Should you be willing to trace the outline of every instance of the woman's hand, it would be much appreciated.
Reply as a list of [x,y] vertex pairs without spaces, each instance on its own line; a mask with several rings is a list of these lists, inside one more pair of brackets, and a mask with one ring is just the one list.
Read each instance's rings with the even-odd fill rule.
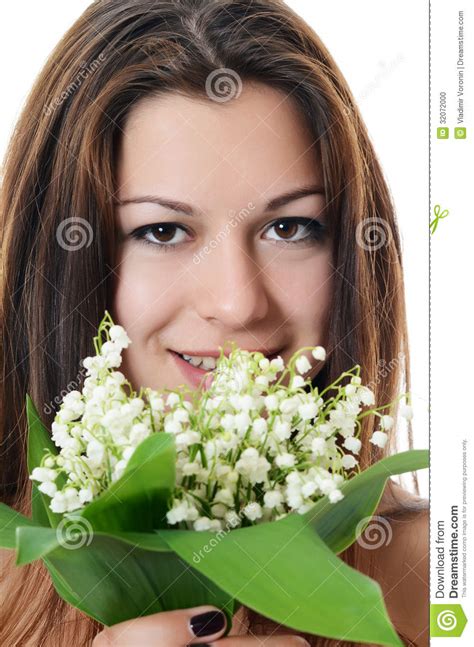
[[220,639],[226,628],[226,617],[221,611],[214,607],[208,606],[200,606],[194,608],[157,613],[122,622],[109,627],[105,627],[93,640],[92,647],[184,647],[189,644],[214,645],[218,647],[250,647],[262,644],[264,638],[266,647],[309,647],[307,642],[301,637],[285,635],[267,637],[249,636],[230,636]]

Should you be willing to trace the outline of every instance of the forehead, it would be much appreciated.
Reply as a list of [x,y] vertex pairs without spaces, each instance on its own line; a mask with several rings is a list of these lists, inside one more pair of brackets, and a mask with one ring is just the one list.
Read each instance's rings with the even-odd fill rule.
[[316,150],[316,143],[291,96],[263,84],[243,83],[241,94],[225,103],[219,103],[206,98],[192,98],[171,92],[141,100],[132,109],[124,126],[118,162],[119,192],[124,196],[130,192],[166,190],[198,197],[200,193],[230,191],[251,188],[261,196],[275,194],[275,187],[321,179]]

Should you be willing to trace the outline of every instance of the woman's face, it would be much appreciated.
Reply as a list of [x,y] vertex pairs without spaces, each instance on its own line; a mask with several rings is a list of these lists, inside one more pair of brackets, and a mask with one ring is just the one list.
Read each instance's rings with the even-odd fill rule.
[[[212,366],[212,359],[197,369],[178,355],[218,357],[221,344],[230,352],[229,340],[246,350],[260,350],[267,356],[281,355],[285,362],[302,346],[325,345],[324,328],[332,288],[331,245],[324,228],[325,200],[315,144],[290,98],[264,85],[246,83],[239,97],[224,103],[186,98],[174,93],[142,100],[134,106],[126,123],[118,163],[118,183],[116,217],[120,236],[112,310],[114,321],[125,328],[132,342],[124,352],[121,369],[137,391],[142,386],[176,389],[181,383],[195,390]],[[323,367],[305,352],[314,367],[312,377]]]

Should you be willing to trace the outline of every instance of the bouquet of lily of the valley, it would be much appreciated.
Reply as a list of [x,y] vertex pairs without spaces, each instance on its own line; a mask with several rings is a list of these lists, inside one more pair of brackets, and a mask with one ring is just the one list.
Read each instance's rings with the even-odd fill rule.
[[[126,333],[106,312],[94,341],[96,355],[82,360],[87,373],[82,390],[66,394],[49,432],[44,427],[30,398],[26,398],[28,421],[28,467],[32,481],[32,519],[0,504],[0,546],[16,549],[17,565],[42,559],[61,598],[106,625],[156,612],[208,604],[221,608],[230,620],[242,603],[286,627],[326,637],[386,645],[402,645],[388,617],[379,584],[346,564],[337,556],[358,538],[370,521],[390,475],[427,467],[428,458],[426,450],[412,450],[385,458],[361,472],[359,466],[361,418],[376,415],[379,425],[369,442],[383,447],[394,418],[385,412],[390,405],[374,407],[374,393],[361,382],[359,365],[346,372],[320,393],[305,376],[313,366],[304,351],[317,361],[325,360],[325,350],[320,346],[300,349],[285,366],[281,357],[270,360],[261,353],[233,349],[228,357],[222,351],[208,389],[192,391],[183,385],[178,390],[141,388],[138,395],[119,370],[122,351],[131,343]],[[411,418],[411,407],[401,404],[401,414]]]

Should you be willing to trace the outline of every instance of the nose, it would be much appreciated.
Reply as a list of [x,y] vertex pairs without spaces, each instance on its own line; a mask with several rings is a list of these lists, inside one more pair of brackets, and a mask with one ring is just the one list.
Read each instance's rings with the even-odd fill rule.
[[235,329],[248,328],[266,317],[269,307],[269,300],[266,285],[267,278],[264,272],[252,258],[250,251],[229,238],[219,242],[205,255],[201,254],[199,264],[192,270],[195,277],[193,284],[196,310],[201,317],[207,321],[220,323],[224,328]]

